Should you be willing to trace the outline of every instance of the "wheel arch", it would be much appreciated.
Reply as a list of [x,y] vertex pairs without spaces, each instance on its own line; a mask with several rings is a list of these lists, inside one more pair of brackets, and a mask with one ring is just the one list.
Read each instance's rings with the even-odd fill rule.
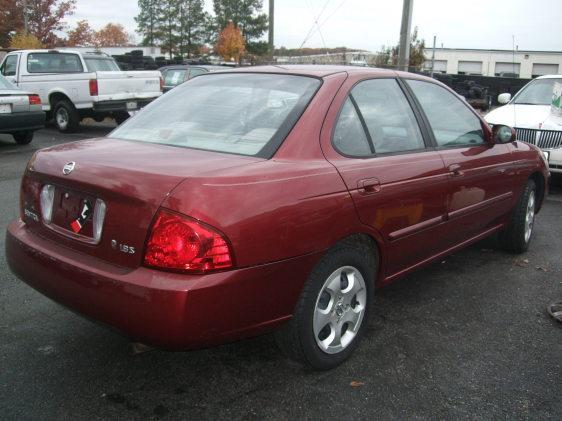
[[542,206],[545,196],[546,192],[547,182],[544,178],[543,174],[537,171],[530,175],[529,179],[535,182],[537,198],[537,204],[536,208],[535,213],[538,213]]
[[50,93],[49,94],[49,98],[48,96],[50,107],[51,105],[51,111],[55,112],[54,111],[54,107],[56,103],[62,100],[66,100],[72,104],[73,106],[73,104],[70,98],[66,93],[59,91],[55,91]]

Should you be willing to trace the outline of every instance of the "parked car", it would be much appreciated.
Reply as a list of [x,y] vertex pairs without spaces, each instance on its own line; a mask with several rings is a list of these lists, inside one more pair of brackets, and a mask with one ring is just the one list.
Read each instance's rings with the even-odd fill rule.
[[225,66],[205,65],[170,65],[160,68],[159,70],[162,74],[164,84],[163,91],[166,92],[192,78],[201,74],[229,69]]
[[512,126],[516,129],[518,139],[537,146],[543,150],[549,161],[550,172],[557,174],[562,174],[562,116],[558,116],[550,112],[554,86],[556,82],[562,84],[562,75],[547,75],[536,78],[523,87],[512,99],[510,93],[504,93],[498,96],[498,102],[505,105],[492,111],[485,116],[486,121],[492,125],[507,125]]
[[38,95],[26,92],[14,86],[5,78],[0,75],[0,133],[4,133],[11,134],[17,144],[27,144],[31,142],[33,138],[34,131],[43,127],[45,122],[45,114],[41,109],[41,102]]
[[136,341],[172,350],[198,348],[274,331],[282,348],[293,358],[317,369],[332,368],[348,358],[365,332],[375,289],[496,232],[509,252],[525,252],[532,238],[534,216],[543,204],[548,174],[543,156],[535,146],[515,141],[513,129],[498,125],[493,131],[458,95],[437,81],[418,75],[387,70],[344,66],[266,66],[204,75],[191,79],[155,101],[105,138],[77,142],[38,151],[26,167],[21,186],[21,217],[9,225],[6,240],[7,260],[12,271],[31,286],[73,310],[117,328]]
[[139,109],[162,94],[162,81],[159,71],[120,71],[113,58],[102,54],[89,54],[68,50],[23,50],[8,53],[0,66],[0,73],[22,89],[38,93],[41,99],[43,111],[48,112],[61,132],[71,132],[76,130],[82,118],[91,117],[100,122],[107,117],[112,117],[120,124],[129,117],[129,112]]

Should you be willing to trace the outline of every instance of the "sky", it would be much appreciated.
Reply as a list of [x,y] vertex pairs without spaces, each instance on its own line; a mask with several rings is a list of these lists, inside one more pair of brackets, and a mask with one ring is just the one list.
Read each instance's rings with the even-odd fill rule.
[[[433,35],[437,36],[437,46],[454,48],[512,49],[513,39],[520,50],[562,51],[562,0],[471,0],[467,1],[451,0],[414,0],[412,27],[418,26],[420,38],[425,39],[427,48],[432,46]],[[335,47],[342,46],[378,52],[382,45],[394,45],[398,43],[401,18],[402,0],[277,0],[275,4],[275,47],[299,48],[304,42],[304,47]],[[138,13],[137,0],[78,0],[74,15],[66,19],[72,27],[78,19],[87,19],[94,28],[98,29],[110,21],[123,24],[128,32],[136,32],[134,18]],[[212,0],[205,0],[207,10],[212,11]],[[268,11],[268,0],[264,0],[264,11]],[[136,38],[139,42],[141,37],[136,33]]]

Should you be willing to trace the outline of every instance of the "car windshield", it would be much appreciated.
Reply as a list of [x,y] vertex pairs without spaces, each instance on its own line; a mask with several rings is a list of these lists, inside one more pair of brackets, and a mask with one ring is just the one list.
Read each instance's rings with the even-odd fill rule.
[[88,57],[84,57],[89,72],[98,71],[118,71],[120,70],[118,66],[114,60],[108,58]]
[[562,78],[549,78],[545,79],[536,79],[530,83],[520,91],[514,99],[513,103],[518,104],[541,105],[550,105],[552,101],[554,85],[555,81],[562,84]]
[[9,81],[2,76],[0,74],[0,89],[5,90],[12,90],[16,89]]
[[215,73],[199,76],[181,85],[150,104],[137,115],[112,132],[109,137],[236,154],[265,157],[270,158],[297,120],[320,85],[320,80],[311,77],[273,74],[240,73],[220,74]]

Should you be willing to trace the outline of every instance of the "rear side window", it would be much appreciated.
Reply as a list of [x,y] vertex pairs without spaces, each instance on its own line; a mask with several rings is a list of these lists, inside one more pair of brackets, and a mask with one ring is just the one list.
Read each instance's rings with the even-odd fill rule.
[[336,149],[345,155],[354,156],[367,156],[373,154],[366,133],[364,130],[356,109],[349,97],[345,103],[341,111],[336,124],[333,137],[333,144]]
[[377,154],[409,151],[426,148],[417,122],[413,112],[402,90],[395,79],[374,79],[361,82],[351,91],[366,125]]
[[181,69],[170,69],[165,72],[164,81],[164,85],[167,86],[175,86],[185,81],[187,70]]
[[339,115],[333,138],[334,147],[345,155],[361,157],[376,154],[404,152],[418,150],[426,147],[416,119],[412,110],[402,90],[395,79],[374,79],[358,83],[352,90]]
[[111,137],[190,148],[270,158],[290,131],[321,84],[320,80],[312,77],[272,74],[231,73],[227,74],[219,74],[215,73],[194,78],[184,83],[145,107],[140,113],[123,124],[110,134]]
[[460,99],[444,88],[436,84],[428,82],[413,80],[407,80],[407,83],[411,88],[422,107],[426,115],[438,146],[446,147],[459,146],[468,146],[482,144],[485,142],[481,122],[475,115]]
[[82,72],[83,68],[79,56],[75,54],[67,53],[29,53],[27,59],[27,69],[29,73],[71,73]]
[[18,56],[16,55],[9,55],[11,56],[7,56],[3,64],[2,65],[1,71],[2,75],[7,76],[14,76],[16,75],[17,63]]

